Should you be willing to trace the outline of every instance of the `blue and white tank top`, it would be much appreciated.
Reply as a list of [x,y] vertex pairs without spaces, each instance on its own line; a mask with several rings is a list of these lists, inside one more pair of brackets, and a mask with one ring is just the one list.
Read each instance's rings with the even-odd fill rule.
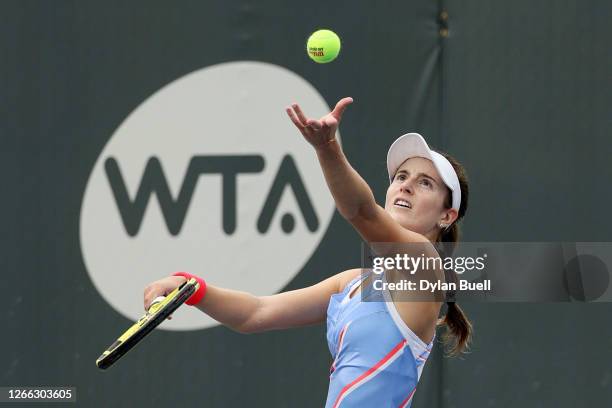
[[420,339],[405,323],[400,316],[388,292],[368,291],[369,301],[362,301],[362,296],[358,294],[350,297],[365,277],[359,276],[349,283],[341,293],[332,295],[327,312],[327,341],[333,360],[330,370],[330,382],[326,404],[326,408],[401,407],[410,407],[422,370],[432,348],[434,339],[428,345]]

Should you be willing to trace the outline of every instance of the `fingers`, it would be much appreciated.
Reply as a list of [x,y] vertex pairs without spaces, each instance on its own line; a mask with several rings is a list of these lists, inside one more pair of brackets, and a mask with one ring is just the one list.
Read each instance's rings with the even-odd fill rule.
[[291,120],[297,128],[301,131],[303,131],[308,128],[312,130],[318,130],[325,126],[321,121],[313,120],[315,119],[307,119],[296,103],[290,107],[286,108],[286,111]]
[[301,131],[304,129],[305,125],[301,123],[297,116],[292,108],[293,107],[288,107],[287,106],[286,111],[289,117],[296,127]]
[[303,133],[308,130],[317,131],[322,129],[326,129],[336,127],[346,107],[353,102],[353,98],[347,97],[339,101],[333,111],[320,120],[310,119],[307,118],[297,103],[295,103],[285,109],[289,117],[296,127]]
[[293,102],[292,107],[301,123],[303,124],[307,124],[308,120],[298,104]]
[[153,298],[150,292],[150,290],[148,286],[145,290],[144,299],[144,309],[146,312],[149,308]]
[[162,288],[158,285],[154,283],[149,285],[145,288],[144,295],[144,308],[147,312],[153,302],[159,295],[163,293],[163,288]]
[[301,109],[297,103],[293,103],[292,105],[286,108],[286,112],[294,124],[299,130],[303,130],[307,125],[308,120]]
[[[162,286],[161,286],[154,283],[149,285],[145,288],[144,299],[144,308],[147,313],[154,302],[163,301],[165,294]],[[172,315],[167,316],[167,320],[172,320]]]
[[331,113],[339,122],[345,110],[353,101],[354,100],[350,97],[346,97],[342,99],[336,104],[336,105],[334,109]]

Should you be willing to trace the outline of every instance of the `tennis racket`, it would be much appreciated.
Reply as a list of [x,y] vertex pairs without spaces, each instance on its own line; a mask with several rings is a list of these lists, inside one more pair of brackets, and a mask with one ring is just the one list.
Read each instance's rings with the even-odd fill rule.
[[130,350],[155,328],[160,324],[188,299],[199,287],[199,282],[192,278],[182,284],[165,297],[161,296],[154,300],[145,314],[113,343],[108,347],[96,361],[97,368],[104,369],[109,367]]

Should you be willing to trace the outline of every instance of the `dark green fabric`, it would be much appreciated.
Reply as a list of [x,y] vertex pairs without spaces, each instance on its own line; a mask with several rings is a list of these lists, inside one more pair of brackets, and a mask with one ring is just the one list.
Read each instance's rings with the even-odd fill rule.
[[[79,212],[86,181],[97,156],[119,123],[148,96],[172,80],[208,65],[235,60],[257,60],[284,66],[309,80],[331,104],[347,94],[355,98],[342,123],[345,152],[382,201],[386,189],[385,156],[389,143],[408,130],[422,132],[433,147],[448,151],[466,165],[471,181],[471,201],[463,232],[466,240],[567,241],[608,241],[612,239],[607,205],[612,197],[609,130],[612,99],[610,1],[477,1],[441,2],[422,1],[276,2],[159,1],[137,2],[4,1],[0,5],[1,161],[4,192],[0,205],[3,223],[0,289],[3,295],[0,386],[61,385],[77,387],[78,406],[203,406],[312,407],[324,405],[330,360],[323,326],[248,336],[236,334],[222,327],[189,333],[157,331],[146,341],[155,354],[134,352],[110,372],[98,372],[93,361],[114,338],[116,328],[130,325],[98,295],[87,275],[79,248]],[[439,345],[426,367],[412,407],[607,406],[612,389],[610,304],[466,305],[476,329],[472,353],[458,359],[442,358]],[[360,239],[337,214],[315,255],[287,289],[302,287],[360,263]],[[324,66],[308,61],[304,48],[306,37],[319,26],[333,28],[344,40],[339,60]],[[441,38],[439,12],[447,6],[449,36]]]

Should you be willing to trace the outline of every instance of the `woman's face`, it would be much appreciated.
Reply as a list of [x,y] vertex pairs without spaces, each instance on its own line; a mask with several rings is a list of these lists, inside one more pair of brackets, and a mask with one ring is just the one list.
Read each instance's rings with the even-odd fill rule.
[[444,204],[449,193],[447,187],[443,182],[433,164],[429,159],[415,157],[407,160],[399,167],[387,191],[385,209],[399,224],[408,229],[426,236],[431,242],[435,241],[440,231],[439,223],[450,225],[457,217],[457,211],[453,209],[447,209]]

